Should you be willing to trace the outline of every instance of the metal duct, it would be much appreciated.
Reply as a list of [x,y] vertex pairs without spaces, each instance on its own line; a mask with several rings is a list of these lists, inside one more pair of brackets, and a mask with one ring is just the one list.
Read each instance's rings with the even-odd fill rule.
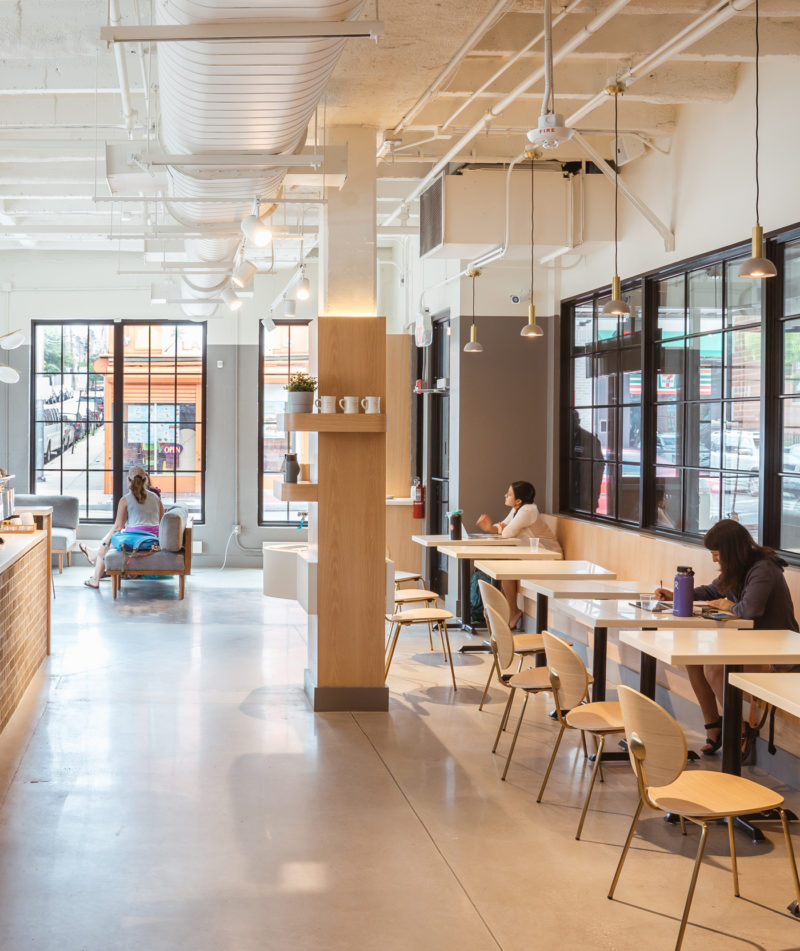
[[[308,125],[346,42],[343,38],[221,42],[161,43],[158,55],[162,145],[171,154],[239,150],[260,150],[270,154],[291,154],[303,149]],[[189,259],[207,261],[210,266],[231,265],[239,241],[239,222],[250,211],[253,197],[278,197],[287,168],[271,168],[260,175],[248,170],[196,168],[187,165],[169,168],[170,194],[175,197],[231,197],[230,204],[181,203],[169,208],[175,219],[192,226],[231,224],[231,236],[193,242]],[[158,24],[172,25],[254,19],[341,21],[357,18],[366,0],[255,0],[249,3],[225,0],[208,3],[197,0],[166,0],[156,6]],[[219,275],[194,274],[189,296],[214,296],[219,288]],[[273,212],[274,205],[260,209],[264,218]],[[187,305],[196,318],[199,305]]]

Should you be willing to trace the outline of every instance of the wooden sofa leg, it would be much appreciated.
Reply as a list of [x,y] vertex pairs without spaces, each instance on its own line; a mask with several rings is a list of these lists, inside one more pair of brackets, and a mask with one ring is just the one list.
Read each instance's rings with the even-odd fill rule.
[[112,573],[111,577],[112,579],[112,590],[113,598],[115,599],[117,598],[118,584],[118,576],[116,573]]
[[60,574],[63,573],[63,553],[59,552],[57,555],[58,561],[58,570]]
[[179,599],[183,600],[185,591],[185,575],[180,573],[179,578]]

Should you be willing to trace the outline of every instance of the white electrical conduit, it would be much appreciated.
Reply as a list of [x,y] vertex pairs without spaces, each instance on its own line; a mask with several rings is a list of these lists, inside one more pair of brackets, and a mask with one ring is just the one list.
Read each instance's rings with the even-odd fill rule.
[[[643,74],[649,73],[702,38],[735,15],[742,12],[753,4],[753,0],[725,0],[707,11],[640,62],[626,70],[616,77],[616,81],[628,87],[641,78]],[[596,95],[566,119],[566,126],[572,126],[608,100],[608,94],[603,91]]]
[[[122,111],[125,127],[129,137],[132,138],[135,112],[131,106],[130,91],[125,54],[125,45],[120,43],[113,44],[115,60],[120,86],[119,92],[121,97]],[[109,0],[109,21],[111,26],[119,26],[121,22],[121,16],[119,6],[119,0]]]
[[393,133],[400,133],[406,128],[426,105],[431,101],[450,78],[464,59],[477,43],[501,18],[512,5],[515,0],[500,0],[479,23],[450,60],[444,69],[409,111],[391,131]]
[[[497,70],[493,75],[468,97],[450,117],[439,127],[442,131],[450,127],[458,116],[467,108],[484,92],[491,86],[509,69],[522,58],[539,42],[544,38],[544,31],[541,31],[528,43]],[[584,0],[575,0],[563,9],[553,20],[553,25],[557,24],[574,11]]]
[[[389,216],[382,224],[388,225],[399,215],[403,207],[406,207],[420,195],[450,163],[451,159],[498,117],[521,95],[542,78],[545,73],[544,65],[533,72],[503,99],[484,114],[437,163],[424,179],[414,188],[410,194]],[[612,0],[608,7],[596,16],[561,47],[553,59],[554,64],[559,62],[590,38],[628,4],[632,0]]]

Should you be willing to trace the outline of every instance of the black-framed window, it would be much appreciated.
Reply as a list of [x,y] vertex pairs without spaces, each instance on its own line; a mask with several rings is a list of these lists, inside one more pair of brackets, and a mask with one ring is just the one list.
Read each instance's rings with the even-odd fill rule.
[[35,321],[33,327],[33,363],[31,463],[32,487],[36,494],[66,494],[78,496],[82,521],[112,523],[119,499],[125,489],[124,476],[132,464],[144,465],[165,503],[180,501],[202,523],[204,512],[206,344],[205,325],[189,322]]
[[[778,277],[768,282],[738,277],[740,262],[749,255],[749,245],[731,247],[637,277],[623,285],[623,296],[631,305],[631,318],[619,318],[623,332],[603,324],[603,290],[565,301],[562,307],[562,376],[569,381],[563,396],[561,510],[586,518],[634,525],[643,529],[698,538],[721,517],[737,518],[763,543],[800,555],[800,226],[770,234],[765,251],[778,267]],[[632,414],[638,392],[641,427],[637,433]],[[641,458],[636,509],[636,449]]]
[[285,388],[292,373],[309,371],[309,355],[310,333],[308,320],[275,321],[275,329],[267,331],[261,324],[260,333],[259,389],[259,525],[298,524],[308,511],[308,503],[281,501],[274,493],[273,482],[282,479],[281,472],[286,451],[297,452],[298,463],[306,464],[310,462],[309,433],[290,433],[278,428],[278,418],[286,412],[287,392]]

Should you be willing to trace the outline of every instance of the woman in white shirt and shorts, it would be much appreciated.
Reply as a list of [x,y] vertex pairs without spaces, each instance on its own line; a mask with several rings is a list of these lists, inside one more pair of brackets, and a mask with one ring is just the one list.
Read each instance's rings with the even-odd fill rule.
[[[503,499],[510,510],[502,521],[493,523],[487,514],[482,514],[477,521],[477,526],[486,533],[500,535],[506,538],[517,537],[525,544],[530,538],[539,538],[539,548],[547,549],[560,556],[562,551],[555,535],[540,516],[539,510],[535,503],[535,488],[531,483],[524,481],[517,481],[510,484]],[[509,605],[510,627],[515,628],[523,613],[517,606],[518,581],[501,581],[502,591]]]

